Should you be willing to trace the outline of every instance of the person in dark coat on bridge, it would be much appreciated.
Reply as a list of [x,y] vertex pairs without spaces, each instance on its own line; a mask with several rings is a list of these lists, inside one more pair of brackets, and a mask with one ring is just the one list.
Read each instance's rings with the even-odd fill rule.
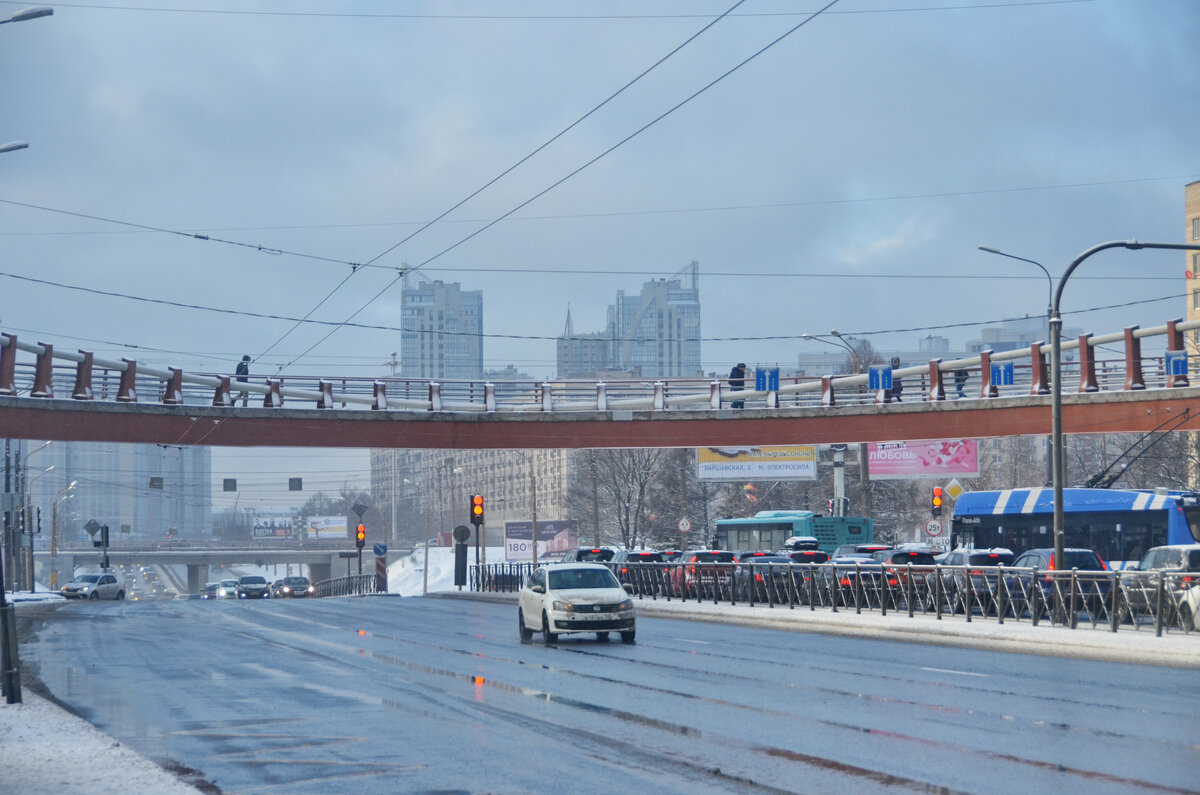
[[[251,358],[249,355],[244,355],[236,368],[236,381],[244,383],[248,381],[249,369],[249,365]],[[239,395],[243,402],[243,406],[248,406],[248,390],[243,389]]]
[[[890,398],[896,402],[902,402],[901,397],[903,390],[903,384],[902,379],[893,375],[892,383],[892,387],[890,391]],[[900,368],[901,364],[899,357],[893,357],[890,363],[891,369],[895,370]]]
[[[746,365],[743,363],[737,363],[731,370],[729,376],[730,391],[742,391],[744,387],[746,371]],[[739,400],[731,401],[731,407],[735,409],[740,409],[744,408],[744,401]]]

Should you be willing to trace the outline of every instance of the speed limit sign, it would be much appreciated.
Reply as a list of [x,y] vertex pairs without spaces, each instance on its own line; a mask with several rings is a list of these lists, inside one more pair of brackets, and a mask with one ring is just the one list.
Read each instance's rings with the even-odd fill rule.
[[686,533],[691,529],[691,525],[690,521],[686,518],[681,518],[678,523],[678,528],[681,533]]

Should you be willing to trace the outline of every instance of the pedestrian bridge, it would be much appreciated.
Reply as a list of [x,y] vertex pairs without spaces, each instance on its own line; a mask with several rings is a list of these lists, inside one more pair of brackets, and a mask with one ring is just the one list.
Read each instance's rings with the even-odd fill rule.
[[[904,382],[903,403],[888,390],[875,388],[870,374],[783,378],[757,389],[733,390],[726,379],[561,380],[540,382],[436,381],[395,378],[373,379],[304,375],[236,380],[234,375],[141,367],[134,359],[102,360],[85,350],[64,351],[49,343],[20,341],[15,334],[0,333],[0,436],[10,438],[151,443],[182,445],[464,449],[661,447],[828,443],[1045,434],[1051,431],[1050,345],[1041,342],[1022,349],[904,367],[890,373]],[[1154,328],[1127,327],[1116,333],[1084,335],[1062,343],[1063,433],[1135,432],[1200,429],[1192,410],[1200,394],[1189,382],[1183,334],[1200,326],[1200,322],[1176,319]]]

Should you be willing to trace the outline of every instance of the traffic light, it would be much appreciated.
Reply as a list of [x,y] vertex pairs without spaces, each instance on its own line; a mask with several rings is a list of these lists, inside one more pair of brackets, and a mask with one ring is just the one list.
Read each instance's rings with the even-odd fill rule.
[[931,515],[935,517],[940,516],[942,512],[944,490],[940,487],[935,487],[932,489],[931,500]]
[[484,520],[484,499],[482,495],[473,495],[471,499],[471,505],[470,509],[471,513],[470,519],[471,523],[477,527],[483,524]]
[[356,529],[356,547],[361,550],[365,544],[365,538],[366,534],[365,525],[359,522]]
[[757,502],[758,499],[755,493],[757,489],[753,483],[748,483],[743,486],[743,490],[747,500],[751,502]]

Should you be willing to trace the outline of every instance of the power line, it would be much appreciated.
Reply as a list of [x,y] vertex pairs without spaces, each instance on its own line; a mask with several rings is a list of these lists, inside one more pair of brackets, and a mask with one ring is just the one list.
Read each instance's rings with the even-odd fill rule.
[[[680,19],[708,19],[712,14],[581,14],[575,15],[551,14],[438,14],[343,12],[316,12],[183,8],[65,3],[55,2],[56,8],[129,12],[214,15],[221,16],[322,18],[463,21],[622,21]],[[1089,3],[1096,0],[1022,0],[1021,2],[989,3],[974,5],[924,6],[836,11],[828,12],[832,14],[847,15],[997,9]],[[745,12],[733,16],[737,18],[763,18],[800,16],[811,12]],[[26,5],[29,0],[0,0],[1,5]]]
[[[819,16],[822,12],[836,4],[840,0],[831,0],[826,5],[704,86],[613,145],[530,198],[519,204],[512,209],[414,267],[410,271],[418,270],[480,234],[562,184],[637,136],[725,79]],[[397,282],[398,278],[387,285],[347,318],[347,323],[372,304]],[[329,338],[338,329],[334,328],[304,352],[309,352]]]

